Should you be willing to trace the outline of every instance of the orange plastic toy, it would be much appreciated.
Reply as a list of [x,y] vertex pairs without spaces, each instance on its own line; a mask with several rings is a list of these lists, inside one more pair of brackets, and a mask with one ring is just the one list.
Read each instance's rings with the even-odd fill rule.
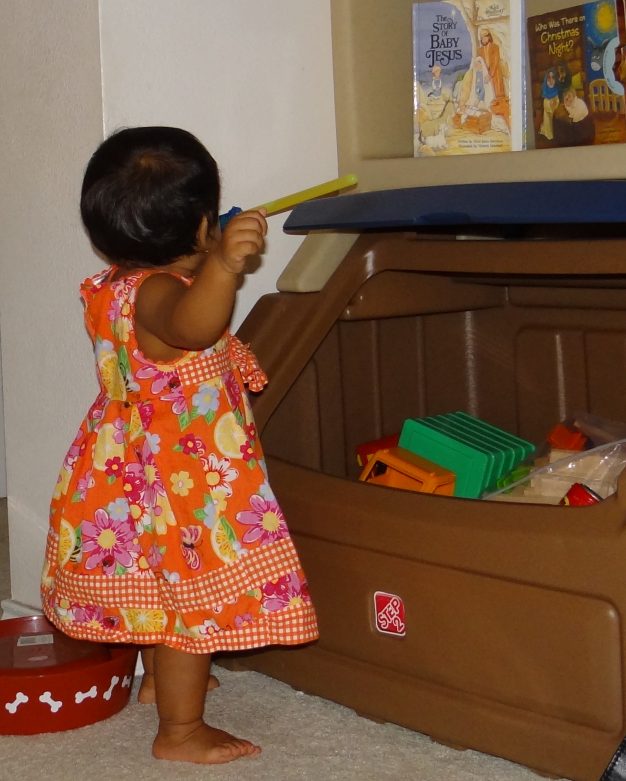
[[363,443],[356,447],[356,460],[359,467],[363,468],[372,456],[379,450],[385,450],[398,446],[399,434],[394,434]]
[[558,423],[550,431],[547,438],[548,443],[554,448],[566,450],[581,451],[587,447],[588,441],[587,437],[579,431],[571,428],[562,423]]
[[378,451],[370,458],[359,479],[363,481],[385,486],[426,493],[450,496],[454,494],[455,478],[454,473],[403,448],[396,447],[388,450],[384,449]]

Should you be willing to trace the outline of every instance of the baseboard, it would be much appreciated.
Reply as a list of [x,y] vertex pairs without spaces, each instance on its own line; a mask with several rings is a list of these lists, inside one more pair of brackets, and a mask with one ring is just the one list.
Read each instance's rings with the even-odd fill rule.
[[0,601],[0,609],[2,612],[1,620],[36,615],[41,615],[42,612],[40,608],[35,607],[10,599]]

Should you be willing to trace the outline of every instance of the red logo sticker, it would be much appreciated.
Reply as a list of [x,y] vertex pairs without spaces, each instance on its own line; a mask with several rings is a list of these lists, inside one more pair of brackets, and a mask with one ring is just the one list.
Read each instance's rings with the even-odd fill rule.
[[379,591],[374,593],[374,601],[376,628],[379,632],[390,635],[402,637],[406,635],[405,614],[405,608],[403,600],[397,595]]

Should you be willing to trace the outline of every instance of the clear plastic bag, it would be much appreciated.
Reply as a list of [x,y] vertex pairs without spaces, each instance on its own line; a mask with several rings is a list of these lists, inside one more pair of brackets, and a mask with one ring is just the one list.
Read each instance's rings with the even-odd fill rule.
[[626,423],[607,419],[587,412],[575,413],[570,423],[589,439],[596,447],[604,444],[608,444],[616,442],[626,438]]
[[559,504],[573,484],[582,483],[603,499],[615,493],[619,476],[626,465],[626,437],[591,449],[574,453],[532,470],[523,478],[499,490],[482,496],[485,500]]

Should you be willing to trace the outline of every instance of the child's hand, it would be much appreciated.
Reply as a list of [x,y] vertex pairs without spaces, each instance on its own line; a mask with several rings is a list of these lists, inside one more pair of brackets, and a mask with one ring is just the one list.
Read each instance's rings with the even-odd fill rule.
[[218,261],[227,271],[233,274],[238,274],[243,271],[247,257],[259,253],[262,248],[267,230],[266,213],[265,209],[242,212],[231,219],[226,226],[215,253]]

